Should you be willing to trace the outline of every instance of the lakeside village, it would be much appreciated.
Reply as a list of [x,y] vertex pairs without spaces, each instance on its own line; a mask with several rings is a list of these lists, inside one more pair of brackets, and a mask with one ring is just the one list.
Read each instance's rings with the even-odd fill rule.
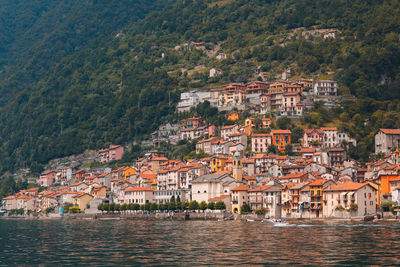
[[[131,165],[112,169],[106,164],[121,160],[125,148],[118,144],[97,152],[96,160],[104,164],[99,168],[89,168],[61,165],[44,171],[37,180],[40,187],[24,190],[2,199],[2,208],[8,215],[55,216],[65,213],[97,214],[107,211],[145,210],[149,211],[180,210],[207,211],[215,213],[222,210],[226,213],[238,214],[253,213],[270,218],[359,218],[385,211],[389,214],[397,214],[400,201],[400,150],[396,150],[400,141],[400,129],[380,129],[375,136],[375,153],[384,153],[384,157],[363,167],[358,162],[345,156],[348,144],[357,145],[356,140],[334,127],[325,127],[317,129],[304,129],[302,136],[296,144],[292,144],[292,131],[272,129],[274,119],[260,116],[267,113],[276,115],[301,116],[305,108],[318,99],[323,99],[328,107],[340,104],[340,98],[337,94],[338,83],[334,81],[316,81],[303,79],[297,81],[253,82],[246,84],[233,83],[215,91],[202,92],[196,91],[182,93],[177,112],[184,112],[206,100],[221,111],[229,111],[226,118],[231,124],[220,127],[208,124],[201,116],[183,119],[179,125],[162,125],[145,144],[150,143],[155,146],[164,140],[174,144],[182,140],[197,140],[196,153],[207,157],[182,160],[171,160],[158,150],[151,150]],[[252,116],[246,118],[242,124],[238,123],[239,115],[244,110],[251,110]],[[289,145],[293,151],[288,153]]]

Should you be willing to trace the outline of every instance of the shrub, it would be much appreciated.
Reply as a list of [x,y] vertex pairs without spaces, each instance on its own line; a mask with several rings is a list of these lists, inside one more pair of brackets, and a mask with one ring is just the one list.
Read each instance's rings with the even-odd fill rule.
[[390,207],[390,211],[393,212],[398,209],[400,209],[400,206],[396,205],[394,205]]
[[343,211],[346,209],[342,206],[340,205],[336,207],[335,210],[338,211]]
[[75,206],[71,207],[69,207],[69,213],[80,213],[80,208]]
[[255,214],[260,215],[264,215],[266,213],[267,209],[266,209],[262,207],[258,209],[255,211]]
[[395,203],[394,202],[387,200],[383,200],[380,205],[383,211],[389,211],[391,206]]
[[358,205],[354,203],[351,203],[350,206],[349,211],[357,211],[358,209]]

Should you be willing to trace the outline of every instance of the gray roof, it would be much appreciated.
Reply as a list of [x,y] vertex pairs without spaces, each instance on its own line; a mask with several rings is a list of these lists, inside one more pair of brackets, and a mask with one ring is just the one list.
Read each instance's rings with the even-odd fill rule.
[[295,185],[290,188],[292,190],[302,189],[304,187],[309,183],[305,182],[302,182],[304,183],[299,183]]
[[224,185],[228,185],[234,182],[238,182],[238,180],[227,174],[208,174],[199,177],[193,180],[192,179],[192,183],[197,183],[216,182],[220,182]]

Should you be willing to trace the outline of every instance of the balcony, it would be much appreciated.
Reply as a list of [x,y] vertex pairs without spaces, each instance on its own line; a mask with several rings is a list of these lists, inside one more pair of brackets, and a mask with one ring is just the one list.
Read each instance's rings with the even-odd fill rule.
[[238,201],[236,200],[232,200],[232,204],[238,204]]
[[322,205],[320,204],[315,204],[311,203],[311,209],[314,210],[321,210],[322,209]]

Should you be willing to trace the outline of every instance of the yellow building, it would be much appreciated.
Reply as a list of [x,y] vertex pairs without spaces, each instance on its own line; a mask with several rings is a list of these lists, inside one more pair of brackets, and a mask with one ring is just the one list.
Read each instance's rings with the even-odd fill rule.
[[332,184],[336,183],[331,180],[329,180],[319,179],[314,181],[309,184],[310,200],[310,209],[311,215],[317,218],[321,215],[322,217],[323,207],[323,190]]
[[132,167],[124,167],[122,171],[123,171],[123,175],[125,180],[129,180],[130,177],[134,175],[136,175],[136,170]]
[[239,105],[247,103],[247,96],[246,89],[245,85],[236,83],[234,83],[225,87],[219,92],[218,97],[218,106],[230,106]]
[[236,153],[235,151],[233,158],[232,156],[233,166],[233,171],[232,175],[236,180],[241,181],[242,181],[243,177],[243,171],[241,154],[237,151]]
[[228,118],[226,118],[230,121],[235,121],[239,119],[239,112],[233,112],[229,114],[228,113]]
[[263,128],[265,129],[270,127],[271,126],[272,120],[268,118],[262,118],[262,128]]
[[77,205],[81,211],[85,210],[90,202],[91,198],[92,199],[94,198],[90,195],[86,193],[82,193],[84,194],[78,194],[74,196],[73,197],[73,203],[76,207]]
[[212,158],[211,163],[211,171],[212,173],[222,171],[224,171],[225,166],[228,159],[227,157],[217,156],[216,156]]
[[245,186],[240,186],[231,190],[232,192],[232,213],[241,213],[241,208],[244,203],[249,203],[248,200],[248,190],[250,189]]
[[268,118],[262,118],[261,121],[261,125],[256,125],[255,123],[256,119],[252,117],[250,117],[245,120],[245,127],[250,127],[254,129],[255,128],[261,128],[265,129],[269,128],[272,122],[272,120]]

